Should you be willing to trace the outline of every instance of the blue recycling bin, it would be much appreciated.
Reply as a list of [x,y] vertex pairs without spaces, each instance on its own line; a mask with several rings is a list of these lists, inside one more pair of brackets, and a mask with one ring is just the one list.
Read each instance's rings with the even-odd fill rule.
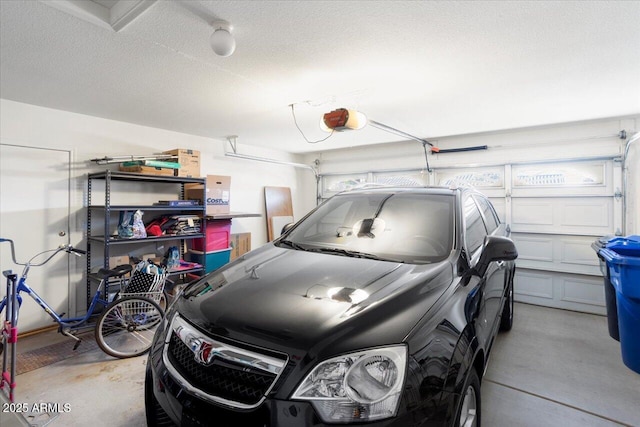
[[591,246],[598,256],[600,268],[604,279],[604,283],[605,303],[607,316],[608,330],[610,337],[620,342],[617,309],[616,292],[610,280],[610,275],[606,260],[602,256],[599,252],[601,249],[605,248],[607,243],[616,236],[604,236],[593,242]]
[[630,236],[626,238],[617,238],[607,243],[605,248],[600,249],[599,254],[606,260],[611,282],[615,289],[617,306],[618,322],[622,359],[626,366],[640,374],[640,238],[636,236]]

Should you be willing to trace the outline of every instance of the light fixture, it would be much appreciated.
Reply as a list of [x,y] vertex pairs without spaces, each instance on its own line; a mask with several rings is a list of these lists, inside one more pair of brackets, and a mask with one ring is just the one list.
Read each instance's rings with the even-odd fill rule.
[[236,43],[232,33],[233,27],[229,22],[222,20],[217,20],[212,23],[214,31],[210,38],[210,43],[213,50],[217,55],[225,57],[230,56],[235,51]]
[[320,124],[322,129],[327,132],[350,130],[358,130],[363,128],[367,123],[367,117],[362,113],[355,110],[349,110],[344,108],[340,108],[325,114],[324,114]]

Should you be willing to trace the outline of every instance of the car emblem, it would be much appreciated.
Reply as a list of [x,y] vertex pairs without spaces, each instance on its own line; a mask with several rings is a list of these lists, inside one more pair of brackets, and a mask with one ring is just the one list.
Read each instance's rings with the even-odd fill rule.
[[197,363],[207,366],[211,363],[211,361],[217,352],[213,351],[213,348],[212,344],[202,341],[198,347],[194,352],[194,358]]

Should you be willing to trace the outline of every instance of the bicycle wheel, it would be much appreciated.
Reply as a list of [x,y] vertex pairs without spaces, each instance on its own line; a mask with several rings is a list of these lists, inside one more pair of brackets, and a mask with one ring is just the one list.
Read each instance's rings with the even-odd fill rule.
[[164,312],[157,303],[150,299],[143,297],[130,296],[119,299],[111,303],[100,316],[95,328],[95,338],[100,348],[106,353],[117,358],[126,358],[140,355],[148,351],[151,345],[153,337],[164,316]]

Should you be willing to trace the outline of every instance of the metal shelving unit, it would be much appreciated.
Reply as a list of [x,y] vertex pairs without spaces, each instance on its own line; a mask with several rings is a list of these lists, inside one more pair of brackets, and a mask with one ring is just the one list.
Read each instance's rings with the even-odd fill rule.
[[[174,189],[179,200],[184,200],[185,190],[185,184],[201,184],[203,188],[203,199],[204,201],[206,178],[195,178],[147,175],[106,170],[88,175],[87,202],[87,302],[93,293],[91,288],[92,278],[91,272],[92,266],[92,254],[100,247],[103,253],[102,268],[108,268],[111,246],[138,245],[167,241],[180,241],[181,258],[184,254],[182,242],[192,239],[201,238],[206,239],[206,206],[202,205],[192,206],[171,206],[123,204],[111,205],[114,181],[161,184],[169,189]],[[107,234],[113,225],[112,213],[116,212],[141,210],[146,213],[169,214],[191,214],[201,216],[201,233],[174,235],[152,236],[145,238],[125,239]],[[182,275],[190,273],[199,273],[205,270],[205,265],[199,268],[176,270],[169,275]],[[104,198],[95,194],[94,183],[98,181],[104,181]],[[96,227],[103,230],[102,234],[94,234]],[[101,222],[96,225],[96,220]]]

